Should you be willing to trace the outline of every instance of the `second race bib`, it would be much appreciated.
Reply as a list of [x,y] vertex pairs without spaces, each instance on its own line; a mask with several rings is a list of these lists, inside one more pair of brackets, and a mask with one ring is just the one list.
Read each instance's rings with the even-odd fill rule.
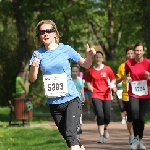
[[139,81],[133,81],[131,84],[132,89],[132,93],[139,96],[148,95],[148,91],[147,82],[146,80],[143,80]]

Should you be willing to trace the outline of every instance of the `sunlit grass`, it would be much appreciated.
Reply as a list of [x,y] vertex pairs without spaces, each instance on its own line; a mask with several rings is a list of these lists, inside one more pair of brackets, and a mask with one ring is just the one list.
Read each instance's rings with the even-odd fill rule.
[[0,150],[67,150],[66,144],[64,140],[62,138],[60,134],[57,130],[44,128],[25,128],[21,127],[19,128],[15,127],[11,128],[10,127],[8,128],[1,128],[0,133]]
[[[50,118],[50,114],[49,111],[50,113],[49,106],[47,105],[45,106],[44,106],[37,108],[33,108],[33,116],[31,120],[30,118],[30,124],[45,123],[49,122],[49,121],[51,117]],[[7,126],[9,121],[9,117],[10,109],[9,107],[0,107],[0,126]],[[18,120],[13,117],[12,122],[13,123],[22,123],[22,121],[20,120]],[[43,115],[40,114],[45,114]]]

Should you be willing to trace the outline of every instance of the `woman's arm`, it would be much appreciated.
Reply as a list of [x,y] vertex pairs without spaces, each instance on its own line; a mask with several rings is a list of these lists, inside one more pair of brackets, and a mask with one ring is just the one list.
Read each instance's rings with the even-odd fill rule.
[[126,75],[125,75],[120,78],[116,77],[117,79],[116,80],[116,84],[117,84],[123,81],[126,77]]
[[34,66],[31,66],[30,69],[29,74],[29,78],[31,82],[34,82],[37,78],[38,71],[38,67]]
[[97,53],[96,52],[94,48],[90,48],[88,44],[87,45],[86,51],[87,53],[87,58],[83,58],[81,57],[78,63],[83,67],[87,69],[91,67],[90,66],[92,65],[92,60],[93,56]]
[[83,87],[80,91],[81,93],[83,103],[85,100],[84,92],[84,88]]
[[87,86],[89,90],[93,92],[94,88],[89,82],[87,82]]

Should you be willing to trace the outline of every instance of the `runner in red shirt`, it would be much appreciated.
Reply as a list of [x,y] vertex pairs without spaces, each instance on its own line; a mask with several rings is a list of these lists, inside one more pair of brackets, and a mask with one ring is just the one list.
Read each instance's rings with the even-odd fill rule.
[[97,117],[97,123],[100,135],[99,140],[98,138],[98,143],[104,143],[104,138],[108,138],[109,137],[109,133],[108,132],[107,127],[110,122],[111,106],[112,94],[111,89],[115,89],[116,88],[115,83],[116,81],[115,76],[111,68],[110,67],[103,64],[102,65],[103,59],[103,54],[101,51],[97,51],[95,57],[95,66],[94,66],[88,70],[85,81],[87,82],[88,88],[91,92],[92,90],[92,101]]
[[129,83],[129,92],[128,90],[130,105],[131,105],[131,109],[133,120],[134,140],[134,141],[131,146],[131,148],[132,150],[136,150],[138,148],[142,149],[146,149],[146,147],[144,146],[142,141],[144,128],[145,120],[145,115],[148,107],[149,97],[149,90],[148,90],[150,87],[150,60],[146,58],[143,58],[144,52],[144,47],[142,43],[138,43],[134,46],[135,58],[131,59],[126,61],[125,66],[125,72],[128,77],[127,78],[127,79]]

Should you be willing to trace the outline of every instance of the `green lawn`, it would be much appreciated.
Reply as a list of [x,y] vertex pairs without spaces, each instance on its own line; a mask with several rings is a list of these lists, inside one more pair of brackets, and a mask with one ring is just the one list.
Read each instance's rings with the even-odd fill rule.
[[[1,107],[0,110],[0,150],[68,150],[68,149],[65,142],[62,138],[60,134],[57,130],[49,128],[37,128],[23,127],[9,127],[8,124],[10,108],[8,107]],[[30,124],[35,124],[33,123],[39,124],[44,123],[48,123],[49,121],[50,116],[36,116],[38,115],[36,114],[49,113],[49,108],[48,106],[44,106],[42,107],[33,109],[33,118],[31,119]],[[13,122],[11,123],[22,123],[21,120],[19,120],[13,119]],[[35,115],[36,115],[35,118],[34,115]]]
[[[30,121],[31,124],[44,123],[48,122],[49,121],[51,117],[50,118],[49,107],[48,105],[45,106],[43,106],[39,108],[33,108],[33,117]],[[0,126],[6,126],[8,125],[9,117],[10,108],[8,107],[0,107]],[[22,120],[17,120],[13,118],[12,121],[12,123],[20,123],[21,121]],[[42,116],[39,114],[43,114],[46,113],[46,115]]]
[[8,128],[1,128],[0,133],[0,150],[67,150],[66,144],[64,140],[62,138],[60,134],[57,130],[44,128],[30,128],[24,127],[26,128],[20,127],[21,128],[14,127],[10,127]]

